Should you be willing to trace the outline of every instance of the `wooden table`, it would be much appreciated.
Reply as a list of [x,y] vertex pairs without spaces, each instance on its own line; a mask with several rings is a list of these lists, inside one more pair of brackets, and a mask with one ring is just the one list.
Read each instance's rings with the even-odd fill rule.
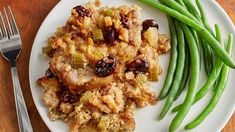
[[[22,88],[27,106],[30,118],[31,118],[32,125],[35,132],[45,132],[49,131],[45,124],[41,119],[38,113],[34,104],[30,90],[29,81],[28,70],[30,54],[31,48],[36,34],[40,25],[46,16],[53,7],[57,4],[59,0],[0,0],[0,7],[10,5],[12,9],[20,31],[23,43],[23,47],[22,52],[18,60],[17,64],[18,68],[18,72]],[[0,55],[0,74],[1,72],[0,79],[0,132],[17,132],[18,130],[16,114],[15,107],[14,97],[10,72],[9,65]],[[235,24],[235,0],[217,0],[221,5],[225,9],[232,19]],[[235,113],[223,130],[223,132],[231,132],[235,131]],[[2,12],[2,7],[0,9]]]

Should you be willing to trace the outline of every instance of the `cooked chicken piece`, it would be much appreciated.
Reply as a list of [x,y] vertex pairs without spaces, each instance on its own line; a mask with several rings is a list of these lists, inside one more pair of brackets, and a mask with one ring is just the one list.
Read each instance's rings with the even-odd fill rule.
[[77,90],[82,89],[82,90],[87,89],[92,89],[101,87],[107,85],[113,81],[113,75],[112,75],[105,77],[100,77],[96,76],[92,70],[88,67],[84,68],[80,68],[76,69],[72,68],[66,61],[65,57],[61,56],[57,56],[59,57],[53,57],[51,61],[50,62],[50,68],[53,73],[66,85],[73,89],[73,90]]

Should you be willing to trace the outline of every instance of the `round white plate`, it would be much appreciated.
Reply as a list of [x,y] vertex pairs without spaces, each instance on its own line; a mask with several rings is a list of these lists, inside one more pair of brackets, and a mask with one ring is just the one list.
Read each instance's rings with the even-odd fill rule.
[[[62,0],[55,6],[46,18],[42,24],[38,32],[33,45],[31,53],[29,70],[29,74],[31,90],[34,101],[38,111],[45,123],[51,131],[56,132],[63,132],[68,131],[67,125],[61,121],[50,121],[47,115],[48,110],[42,102],[41,100],[41,96],[44,90],[36,85],[36,80],[44,75],[45,72],[49,65],[48,64],[49,60],[42,55],[41,48],[47,44],[47,37],[52,36],[58,26],[64,25],[67,19],[70,15],[70,11],[74,6],[78,5],[82,5],[88,2],[88,0]],[[213,132],[220,131],[225,125],[234,111],[235,97],[234,95],[235,91],[232,80],[235,78],[235,71],[231,70],[229,80],[226,88],[218,104],[214,110],[199,126],[194,129],[188,131],[198,132],[202,131],[207,132]],[[163,107],[165,99],[154,106],[150,106],[137,110],[135,118],[136,122],[136,132],[141,132],[145,131],[152,132],[166,132],[168,129],[170,123],[174,116],[170,111],[162,121],[158,120],[159,113]],[[233,24],[222,8],[214,1],[210,0],[203,0],[202,4],[208,17],[208,19],[211,25],[218,23],[221,27],[223,36],[225,43],[227,40],[227,33],[230,32],[235,35],[235,32]],[[157,10],[134,0],[102,0],[103,5],[113,6],[126,5],[136,4],[142,7],[142,16],[143,20],[147,18],[152,18],[157,20],[160,26],[160,32],[164,33],[169,35],[168,23],[165,15]],[[197,116],[202,110],[208,102],[211,96],[210,94],[198,103],[192,107],[178,130],[179,131],[185,131],[183,128],[186,124]],[[158,83],[152,83],[152,89],[158,93],[159,93],[164,81],[169,61],[169,54],[160,57],[160,62],[162,67],[164,71]],[[200,78],[200,87],[205,80],[203,65],[201,70],[202,74]],[[176,101],[173,106],[182,102],[185,97],[182,97]],[[187,91],[184,91],[184,96]],[[235,58],[234,54],[232,58]]]

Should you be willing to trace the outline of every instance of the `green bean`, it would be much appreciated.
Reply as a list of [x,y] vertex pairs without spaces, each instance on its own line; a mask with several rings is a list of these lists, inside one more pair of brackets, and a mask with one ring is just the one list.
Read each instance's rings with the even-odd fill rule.
[[175,98],[176,101],[178,98],[179,97],[186,86],[190,73],[190,58],[189,53],[188,49],[189,51],[187,44],[185,44],[185,64],[183,76],[180,84],[178,92]]
[[[229,72],[229,67],[225,65],[224,64],[221,72],[221,78],[219,82],[217,89],[216,87],[216,92],[214,94],[212,98],[204,110],[200,113],[198,117],[188,124],[187,124],[185,128],[187,129],[191,129],[197,126],[212,112],[216,106],[219,101],[222,94],[226,86],[227,81]],[[229,34],[227,47],[228,53],[230,53],[231,55],[233,41],[233,37],[232,34]]]
[[174,0],[159,0],[159,1],[172,8],[176,10],[182,14],[190,18],[199,24],[200,24],[202,23],[189,12],[181,5]]
[[213,35],[211,35],[209,31],[201,24],[199,24],[190,18],[186,16],[181,14],[177,11],[166,6],[157,1],[151,0],[138,0],[141,1],[152,6],[157,9],[177,19],[183,23],[184,23],[198,31],[198,32],[205,40],[215,52],[216,54],[217,55],[222,59],[225,64],[232,68],[235,68],[235,64],[232,59],[222,47],[221,47],[219,42],[215,39]]
[[182,6],[187,9],[187,8],[184,2],[182,1],[184,0],[176,0],[176,2],[177,2]]
[[172,109],[173,114],[175,112],[176,112],[180,111],[179,110],[182,106],[182,104],[180,104],[176,106]]
[[[177,2],[186,9],[190,11],[190,13],[192,13],[194,17],[196,17],[197,20],[201,21],[200,16],[199,17],[197,11],[191,10],[189,9],[192,8],[191,6],[187,7],[184,2],[184,0],[176,0],[176,2]],[[198,44],[198,49],[200,49],[199,46],[200,48],[199,43],[199,39],[197,33],[193,28],[191,32],[193,33],[193,34],[197,44]],[[199,52],[200,54],[200,51]]]
[[[189,76],[190,72],[189,66],[190,67],[189,53],[188,49],[189,50],[187,46],[187,44],[185,44],[185,65],[183,75],[179,88],[178,92],[175,97],[175,99],[176,101],[181,94],[186,86]],[[176,0],[179,4],[188,10],[188,9],[183,1],[184,0]],[[196,37],[198,36],[193,36]]]
[[[197,45],[198,51],[200,54],[201,52],[200,46],[201,42],[200,44],[200,39],[198,33],[196,32],[197,31],[191,28],[190,29],[193,35]],[[199,60],[200,58],[199,64],[200,62],[199,66],[200,64],[200,70],[201,68],[201,57],[199,53]]]
[[169,25],[169,27],[171,31],[171,45],[172,43],[171,52],[170,62],[169,64],[167,73],[163,88],[162,88],[160,93],[158,99],[160,99],[160,100],[166,97],[168,94],[174,78],[175,71],[177,63],[177,55],[178,57],[177,45],[178,45],[175,26],[174,21],[172,18],[168,17]]
[[[219,77],[222,67],[223,63],[221,59],[219,58],[217,58],[217,59],[211,73],[208,78],[204,85],[203,86],[197,93],[195,98],[194,103],[198,102],[201,98],[205,96],[205,95],[213,85],[214,83],[215,85],[215,81],[221,77]],[[217,24],[215,25],[216,31],[217,36],[220,36],[220,30],[218,25]],[[174,112],[178,111],[181,106],[182,105],[179,105],[175,107],[172,111],[173,112]],[[218,37],[219,41],[223,41],[221,40],[223,39]]]
[[213,91],[215,92],[219,82],[221,79],[221,71],[217,79],[214,84],[214,88]]
[[[189,75],[190,71],[189,67],[190,63],[188,50],[189,50],[187,46],[187,44],[185,44],[185,55],[186,53],[185,62],[185,66],[183,75],[181,83],[179,87],[178,93],[176,95],[175,99],[176,101],[184,89],[188,80]],[[188,10],[188,9],[183,1],[184,0],[176,0],[176,2],[177,2],[186,9]],[[193,36],[196,37],[198,36]]]
[[[205,96],[205,95],[213,85],[215,81],[218,77],[222,67],[223,63],[220,59],[218,59],[215,64],[213,69],[210,75],[205,83],[202,88],[198,91],[194,100],[194,101],[193,105],[194,104],[200,100],[201,98]],[[175,112],[179,110],[182,105],[179,105],[175,107],[172,111],[173,112]]]
[[196,43],[194,39],[192,34],[187,26],[183,24],[180,25],[182,26],[187,42],[187,43],[189,46],[190,55],[191,59],[191,76],[187,93],[186,97],[181,108],[171,123],[169,130],[171,132],[176,130],[179,126],[185,117],[188,112],[190,108],[193,103],[195,97],[197,84],[198,84],[199,74],[200,67],[199,64],[199,53],[197,49]]
[[197,10],[191,1],[192,0],[183,0],[186,5],[187,5],[188,9],[192,9],[190,11],[194,16],[195,17],[202,23],[203,23],[207,30],[214,36],[214,32],[213,31],[209,25],[207,21],[205,13],[200,3],[201,2],[197,0],[197,6],[199,10],[200,14],[200,16]]
[[[195,99],[193,104],[194,104],[200,100],[201,98],[205,96],[205,95],[209,90],[209,88],[211,88],[215,82],[215,81],[219,76],[220,70],[221,72],[222,64],[223,64],[221,60],[217,61],[216,62],[212,71],[212,72],[208,78],[208,79],[201,89],[197,92]],[[176,106],[176,107],[172,109],[172,112],[175,112],[179,110],[182,105],[180,105]]]
[[[206,16],[204,11],[199,0],[196,0],[196,4],[199,10],[201,17],[201,19],[203,23],[206,28],[211,34],[212,35],[215,37],[215,35],[209,24],[208,24]],[[207,75],[208,77],[209,73],[210,71],[211,73],[213,62],[213,56],[215,56],[214,53],[209,46],[206,46],[205,48],[205,52],[208,52],[204,54],[210,55],[208,57],[207,55],[206,61],[210,63],[205,63],[206,65],[209,69],[205,68]],[[192,2],[189,0],[184,0],[187,1],[190,3]],[[206,45],[208,45],[207,43]]]
[[[202,49],[203,53],[204,67],[205,71],[208,77],[210,74],[212,69],[213,59],[211,50],[209,46],[204,40],[199,40],[198,38],[198,42],[196,43],[201,44]],[[199,14],[194,6],[190,0],[183,0],[186,5],[189,8],[187,9],[191,9],[190,11],[199,21],[205,25],[206,23],[207,25],[207,21],[206,20],[204,24],[203,21],[202,21],[200,16],[199,15]],[[205,16],[204,13],[203,16]],[[211,29],[210,26],[209,28]],[[213,36],[213,31],[212,34]]]
[[171,86],[171,90],[170,91],[166,102],[163,109],[160,114],[160,119],[163,119],[166,114],[169,110],[171,106],[172,105],[176,95],[179,89],[180,83],[182,79],[183,75],[185,58],[185,49],[184,34],[182,28],[180,26],[179,21],[175,20],[175,24],[176,30],[178,41],[178,53],[177,66],[173,82]]
[[[190,8],[191,10],[191,6],[187,7],[183,1],[179,1],[177,4],[177,1],[171,0],[159,0],[162,2],[166,5],[170,6],[170,7],[175,9],[181,13],[191,18],[199,23],[202,23],[200,17],[199,17],[197,12],[196,11],[194,16],[194,10],[192,10],[193,13],[192,14],[186,10],[184,9],[187,9],[191,11]],[[195,38],[196,42],[198,46],[198,48],[200,51],[199,40],[197,33],[193,28],[191,32],[193,33],[193,34]]]
[[[178,3],[184,7],[201,23],[202,23],[202,22],[199,15],[198,14],[197,10],[195,8],[190,1],[188,2],[184,0],[179,0],[181,1],[177,1]],[[201,45],[198,34],[194,29],[191,29],[191,31],[193,34],[196,41],[199,52],[200,54],[201,52],[201,50],[200,45],[201,47],[200,43]],[[200,55],[200,70],[201,68],[201,53]]]
[[201,22],[202,22],[200,17],[196,9],[193,4],[192,4],[190,0],[183,0],[183,1],[189,10],[194,16],[196,18]]
[[[223,43],[222,37],[221,33],[220,28],[218,24],[215,24],[216,38],[222,45]],[[215,82],[214,85],[214,91],[217,86],[218,82],[220,79],[220,74],[219,76]]]
[[[202,6],[201,5],[200,0],[196,0],[196,3],[201,15],[201,19],[204,25],[209,32],[213,35],[214,35],[213,31],[207,21],[205,13]],[[190,0],[185,0],[188,1]]]
[[[203,39],[202,42],[202,46],[203,44],[202,48],[204,48],[203,50],[204,64],[204,68],[207,75],[208,76],[209,76],[212,70],[213,66],[212,67],[213,63],[213,53],[210,47],[208,45],[210,44],[207,44]],[[202,18],[200,18],[202,22],[206,28],[211,34],[212,35],[214,36],[213,30],[212,30],[207,21],[205,13],[200,3],[200,1],[197,1],[197,6],[199,10],[201,17]],[[190,5],[190,7],[194,7],[191,1],[189,0],[184,0],[186,3]],[[196,10],[195,8],[192,9]]]
[[219,25],[217,24],[215,24],[216,38],[220,43],[223,43],[222,37]]
[[203,52],[204,66],[205,71],[207,76],[209,76],[211,74],[213,61],[212,59],[211,50],[208,44],[202,39],[201,40],[201,45]]
[[[187,7],[184,2],[183,0],[177,0],[179,1],[175,1],[177,2],[186,9],[190,11],[193,15],[194,17],[195,15],[196,19],[199,19],[197,20],[201,21],[200,17],[198,15],[197,10],[196,12],[189,9],[191,9],[191,6]],[[197,34],[197,33],[193,28],[191,32],[193,33],[195,39],[198,46],[199,54],[200,52],[199,38]]]

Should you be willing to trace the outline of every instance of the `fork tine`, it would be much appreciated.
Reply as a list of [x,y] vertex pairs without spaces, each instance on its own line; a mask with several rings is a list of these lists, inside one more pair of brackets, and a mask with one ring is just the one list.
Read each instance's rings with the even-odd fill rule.
[[2,31],[3,37],[8,37],[7,32],[3,18],[1,12],[0,13],[0,20],[2,28]]
[[8,6],[8,9],[10,13],[10,19],[12,26],[13,32],[14,34],[18,34],[19,33],[18,28],[17,26],[12,12],[10,6]]
[[8,32],[8,35],[11,36],[12,35],[12,31],[10,23],[8,17],[5,7],[3,7],[4,13],[6,20],[6,24]]

